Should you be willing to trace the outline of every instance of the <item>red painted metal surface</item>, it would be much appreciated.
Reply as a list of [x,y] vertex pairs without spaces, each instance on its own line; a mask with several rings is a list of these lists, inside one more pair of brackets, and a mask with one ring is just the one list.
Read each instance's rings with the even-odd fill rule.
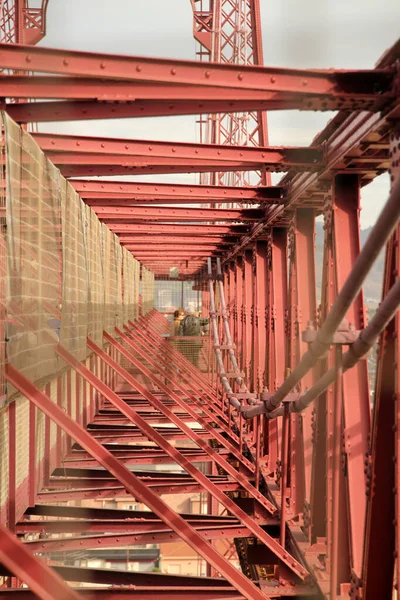
[[[100,343],[89,340],[85,362],[74,357],[74,348],[57,347],[67,369],[44,381],[41,389],[8,364],[2,369],[11,385],[30,401],[24,405],[18,397],[0,408],[2,465],[0,476],[7,493],[0,493],[0,597],[39,598],[193,598],[215,600],[296,597],[362,600],[392,599],[400,582],[399,503],[399,249],[399,43],[387,51],[374,70],[298,70],[263,66],[259,0],[192,0],[195,38],[199,45],[197,62],[29,47],[44,35],[47,1],[34,9],[26,1],[3,0],[0,15],[0,59],[3,108],[19,123],[200,114],[200,144],[39,133],[32,137],[67,178],[76,191],[127,251],[142,263],[140,316],[125,318],[125,304],[99,307],[115,313],[115,321]],[[82,553],[137,548],[142,566],[146,544],[175,544],[183,540],[206,564],[203,577],[72,567],[61,562],[88,560]],[[339,111],[308,148],[268,146],[266,110]],[[155,274],[155,296],[169,315],[197,294],[197,309],[211,320],[212,332],[204,336],[177,336],[160,312],[146,309],[145,266]],[[383,215],[361,251],[360,188],[389,170],[393,189]],[[362,287],[368,268],[386,243],[386,253],[382,303],[368,325]],[[318,310],[315,265],[315,218],[324,215],[324,242],[321,302]],[[117,179],[119,175],[185,173],[200,173],[200,184]],[[200,507],[195,514],[171,508],[167,493],[180,499],[195,494]],[[374,398],[366,354],[380,333]],[[129,281],[124,264],[114,267],[119,295],[129,304]],[[29,202],[33,191],[29,160],[25,161],[20,184],[21,200]],[[8,215],[9,173],[0,171],[1,219]],[[106,508],[116,502],[143,502],[151,511]],[[14,224],[3,231],[9,249],[14,243]],[[271,171],[287,172],[278,185],[271,185]],[[97,258],[86,254],[82,262],[89,273]],[[91,584],[89,589],[68,587],[63,581]],[[7,349],[9,324],[1,323]],[[110,181],[90,179],[93,175],[111,175]],[[4,284],[0,306],[8,306]],[[198,361],[189,353],[190,343],[200,357]],[[182,285],[179,301],[173,288]]]

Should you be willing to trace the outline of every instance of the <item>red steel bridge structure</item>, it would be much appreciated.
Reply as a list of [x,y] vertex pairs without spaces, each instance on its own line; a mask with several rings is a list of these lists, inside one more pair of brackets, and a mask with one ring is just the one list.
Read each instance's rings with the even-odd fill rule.
[[[32,7],[29,0],[0,0],[0,98],[2,113],[1,299],[0,512],[0,599],[134,599],[259,600],[276,598],[378,600],[396,599],[400,577],[399,490],[400,438],[399,319],[400,281],[400,43],[393,45],[371,70],[300,70],[263,66],[259,0],[191,0],[199,60],[189,61],[91,53],[35,46],[45,34],[46,0]],[[17,333],[32,324],[32,313],[12,319],[9,297],[17,232],[23,237],[28,227],[25,219],[38,189],[31,174],[33,160],[24,159],[23,169],[14,175],[10,131],[16,131],[78,199],[58,224],[48,228],[49,203],[33,223],[47,237],[61,231],[49,259],[45,244],[30,262],[33,280],[51,264],[60,274],[60,306],[48,309],[59,322],[55,366],[44,381],[15,360],[10,333],[33,348],[31,362],[42,351],[37,338]],[[95,337],[66,310],[80,274],[69,284],[64,273],[75,230],[65,222],[80,218],[77,207],[96,221],[124,258],[123,272],[105,283],[104,311],[116,285],[121,289],[120,305],[127,305],[131,287],[129,256],[139,260],[142,280],[139,313],[115,322]],[[215,356],[216,369],[200,370],[166,336],[171,326],[162,314],[147,304],[145,280],[166,280],[172,267],[179,267],[179,279],[193,281],[201,294],[203,316],[211,319],[208,353]],[[201,143],[184,143],[25,132],[30,123],[70,121],[86,120],[152,117],[201,114]],[[185,541],[208,565],[207,577],[76,567],[69,558],[75,551]],[[338,111],[309,147],[268,146],[267,111]],[[384,172],[390,172],[391,192],[362,250],[360,243],[360,190]],[[377,256],[386,251],[381,304],[368,322],[362,285]],[[171,508],[162,495],[189,492],[207,493],[207,514],[182,514]],[[112,498],[118,495],[141,501],[150,510],[136,513],[81,505],[82,500]],[[315,274],[315,218],[324,218],[322,294],[317,301]],[[122,176],[200,173],[200,184],[141,182]],[[377,343],[376,379],[371,395],[367,356]],[[17,229],[12,180],[18,180],[22,205]],[[172,463],[183,471],[152,471],[151,465]],[[270,173],[284,173],[278,185],[271,184]],[[78,328],[84,354],[75,352]],[[91,311],[93,302],[86,299],[82,310]],[[96,265],[96,246],[90,258]]]

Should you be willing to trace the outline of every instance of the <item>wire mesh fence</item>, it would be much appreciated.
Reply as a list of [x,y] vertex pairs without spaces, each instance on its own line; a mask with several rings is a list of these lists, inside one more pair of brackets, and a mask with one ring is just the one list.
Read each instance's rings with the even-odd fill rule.
[[[88,335],[101,346],[103,329],[115,335],[115,327],[121,328],[124,322],[138,318],[140,301],[139,294],[140,263],[120,244],[118,239],[81,200],[73,188],[47,158],[30,135],[9,118],[5,113],[0,113],[1,136],[0,259],[0,355],[0,402],[5,396],[4,360],[6,352],[8,361],[32,381],[41,385],[56,376],[66,365],[57,357],[56,349],[59,341],[81,361],[88,355],[86,341]],[[145,315],[154,305],[154,274],[143,266],[142,273],[142,310]],[[14,392],[8,387],[8,396]]]

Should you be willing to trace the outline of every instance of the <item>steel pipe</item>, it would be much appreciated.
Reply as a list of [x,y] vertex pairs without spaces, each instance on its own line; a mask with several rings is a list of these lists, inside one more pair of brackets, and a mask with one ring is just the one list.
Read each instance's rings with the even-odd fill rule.
[[301,380],[308,371],[315,366],[319,359],[329,347],[333,336],[361,288],[365,278],[397,223],[400,215],[400,178],[393,187],[385,206],[380,215],[344,284],[334,304],[323,325],[317,334],[316,339],[310,346],[297,366],[270,399],[246,412],[246,419],[257,415],[274,411]]
[[[380,334],[397,312],[400,304],[400,279],[398,279],[380,305],[367,327],[362,331],[357,339],[343,355],[342,363],[344,373],[351,368],[369,352],[378,339]],[[336,371],[333,367],[323,375],[312,388],[305,392],[294,402],[290,403],[290,412],[295,412],[299,413],[303,411],[335,381],[335,375]],[[266,413],[266,418],[270,420],[283,415],[285,409],[280,406],[277,410],[270,412],[266,411],[263,402],[243,412],[243,416],[248,419],[260,414]]]

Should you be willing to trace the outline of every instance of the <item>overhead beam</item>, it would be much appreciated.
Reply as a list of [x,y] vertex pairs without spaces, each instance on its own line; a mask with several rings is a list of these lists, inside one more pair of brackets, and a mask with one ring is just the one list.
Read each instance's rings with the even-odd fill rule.
[[2,80],[1,95],[7,98],[30,99],[87,100],[135,102],[139,100],[178,101],[236,101],[253,101],[288,100],[293,96],[289,94],[284,95],[273,91],[269,92],[241,89],[237,87],[229,88],[197,86],[189,86],[177,84],[165,84],[135,81],[135,82],[88,77],[73,77],[15,75],[3,75]]
[[212,245],[225,246],[229,246],[236,242],[238,238],[234,236],[226,236],[226,238],[220,235],[212,236],[195,236],[197,237],[166,235],[162,234],[149,238],[143,235],[129,234],[124,234],[119,237],[120,244],[125,245],[149,245],[162,248],[164,246],[177,245],[189,245],[193,244],[197,246],[207,246]]
[[111,194],[117,195],[123,200],[130,200],[131,197],[142,200],[149,196],[154,200],[158,199],[163,201],[167,198],[175,200],[180,198],[185,202],[204,200],[208,203],[213,202],[253,202],[258,203],[269,202],[278,203],[283,196],[283,188],[274,186],[242,187],[226,186],[222,187],[216,186],[160,183],[119,181],[98,181],[87,179],[74,179],[70,183],[83,199],[92,198],[94,193],[96,198],[109,198]]
[[275,146],[267,147],[245,146],[230,146],[215,144],[199,144],[194,143],[96,137],[41,133],[32,133],[33,137],[44,151],[49,153],[52,160],[61,160],[71,159],[71,155],[78,155],[82,163],[84,160],[93,159],[93,155],[101,155],[107,158],[119,156],[117,160],[121,161],[120,156],[127,157],[159,157],[171,159],[182,159],[237,162],[260,163],[260,165],[284,166],[311,165],[322,162],[323,156],[322,151],[315,147],[283,147]]
[[[324,96],[305,97],[296,99],[232,101],[176,101],[172,102],[147,100],[137,100],[133,102],[89,101],[28,102],[16,103],[8,103],[3,106],[11,117],[18,123],[23,124],[33,122],[59,122],[70,121],[160,117],[207,114],[230,112],[285,110],[334,110],[340,108],[353,109],[355,102],[350,99],[343,102],[339,99],[328,99]],[[361,100],[357,102],[367,109],[374,109],[373,101]]]
[[246,227],[238,225],[231,225],[227,226],[219,225],[184,225],[180,224],[176,225],[170,224],[158,224],[154,225],[150,224],[139,224],[137,223],[127,224],[122,219],[120,223],[113,222],[108,224],[109,229],[115,233],[125,233],[129,232],[138,233],[142,233],[146,235],[162,233],[170,233],[176,235],[182,234],[191,235],[224,234],[231,234],[244,235],[247,231]]
[[138,479],[135,475],[118,462],[107,450],[84,429],[65,413],[42,392],[32,384],[10,365],[8,365],[6,374],[8,381],[58,425],[80,445],[93,455],[105,469],[111,472],[130,494],[146,504],[154,512],[187,543],[208,562],[212,563],[231,584],[249,600],[264,600],[263,594],[258,590],[256,586],[240,573],[214,549],[214,547],[208,544],[197,531],[161,500],[159,496]]
[[[283,172],[289,170],[280,168],[276,169],[269,168],[265,169],[259,164],[241,163],[233,163],[213,161],[193,161],[192,165],[188,159],[180,159],[168,161],[164,159],[146,161],[129,159],[127,161],[119,159],[108,161],[95,159],[91,164],[88,158],[83,165],[75,164],[73,160],[70,164],[60,164],[56,161],[52,161],[58,167],[65,178],[94,176],[99,177],[107,176],[144,175],[155,175],[189,173],[187,174],[215,172],[254,171],[261,170]],[[108,164],[94,164],[104,162]]]
[[117,55],[26,46],[17,44],[13,45],[2,43],[0,47],[0,65],[4,68],[8,68],[20,71],[29,71],[67,75],[118,79],[128,81],[133,81],[196,85],[211,87],[231,87],[264,91],[294,92],[302,94],[352,97],[373,100],[379,95],[390,92],[392,87],[394,71],[380,69],[359,71],[329,70],[306,70],[210,63],[204,64],[194,61],[177,60]]
[[218,209],[196,208],[173,208],[165,207],[153,208],[137,206],[133,207],[120,207],[94,206],[93,209],[100,219],[111,219],[115,218],[124,219],[133,219],[137,220],[144,219],[158,220],[189,221],[256,221],[263,216],[263,209]]

